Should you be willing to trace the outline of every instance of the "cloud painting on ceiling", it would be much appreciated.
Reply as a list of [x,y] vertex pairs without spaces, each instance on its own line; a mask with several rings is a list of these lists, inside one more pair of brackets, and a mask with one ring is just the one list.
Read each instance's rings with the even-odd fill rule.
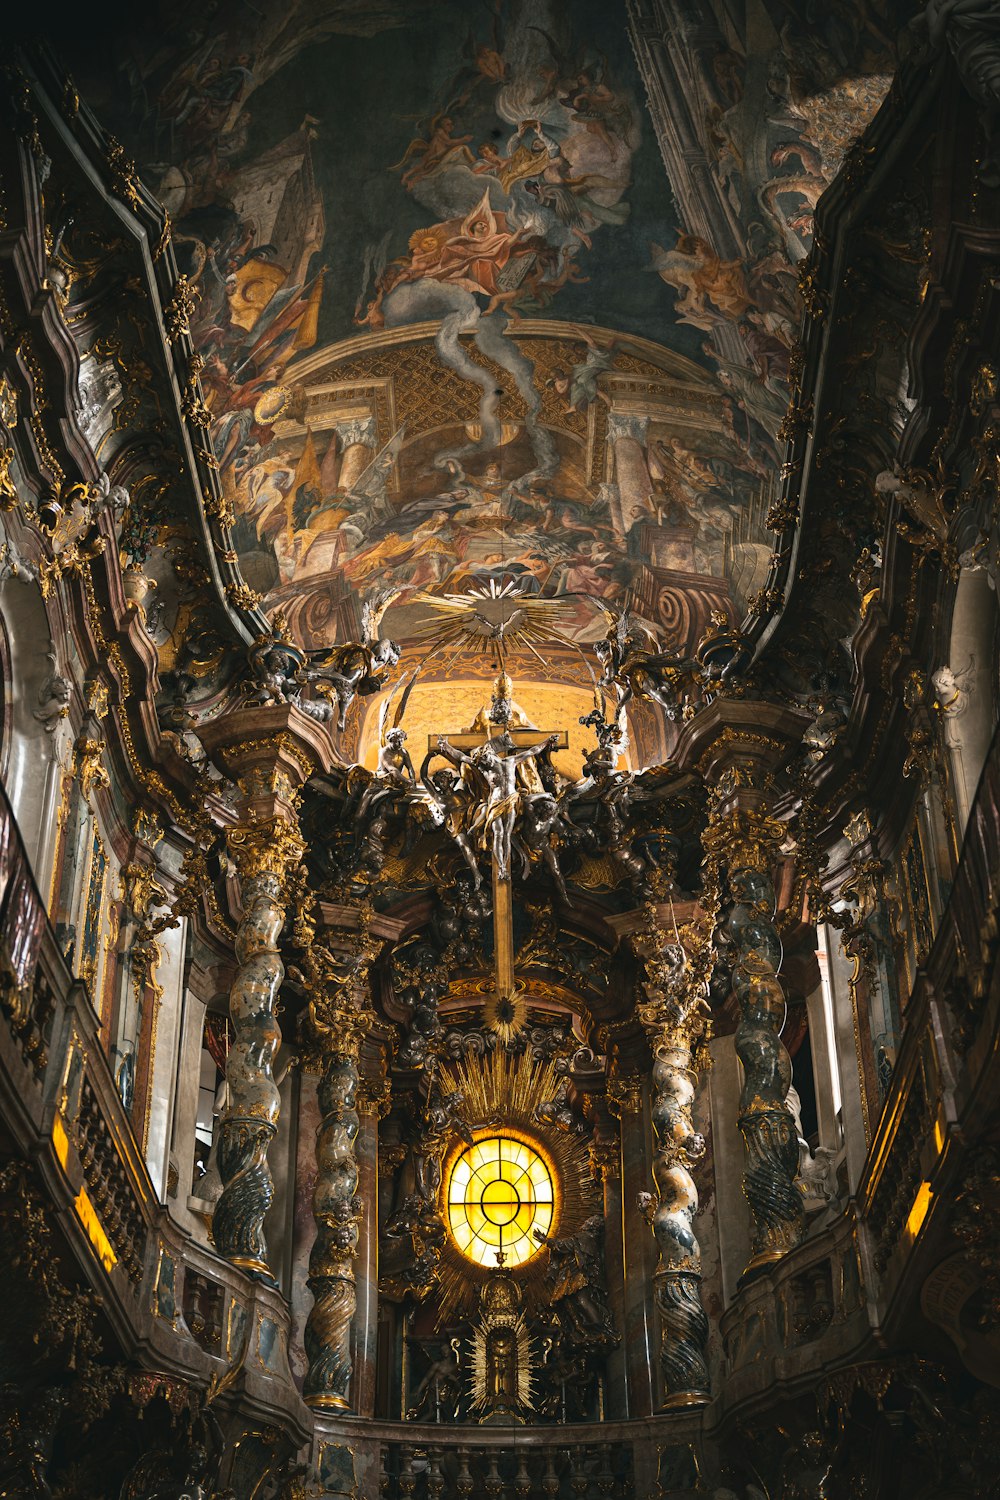
[[205,361],[203,379],[222,480],[237,517],[233,533],[247,579],[271,609],[282,606],[307,645],[353,633],[363,595],[385,585],[403,590],[392,633],[404,635],[420,592],[456,591],[491,577],[514,577],[535,594],[577,596],[580,638],[605,630],[595,600],[633,607],[676,645],[696,638],[712,611],[746,595],[768,556],[761,522],[777,453],[789,319],[771,319],[767,379],[740,372],[754,400],[723,392],[702,362],[704,329],[750,305],[746,273],[678,226],[627,42],[624,10],[579,0],[499,0],[496,6],[302,4],[275,16],[244,6],[207,11],[203,32],[181,58],[168,42],[133,66],[133,94],[145,113],[142,164],[173,216],[175,250],[201,293],[193,332]]

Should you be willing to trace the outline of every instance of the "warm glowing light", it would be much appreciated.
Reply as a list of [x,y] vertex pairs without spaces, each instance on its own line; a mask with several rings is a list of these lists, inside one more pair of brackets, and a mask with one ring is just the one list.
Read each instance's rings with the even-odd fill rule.
[[459,1250],[478,1265],[497,1265],[499,1252],[506,1267],[522,1265],[541,1250],[532,1231],[549,1232],[554,1214],[553,1178],[541,1154],[519,1139],[491,1135],[466,1148],[455,1161],[448,1180],[447,1201],[449,1228]]
[[932,1195],[932,1190],[929,1183],[925,1181],[921,1183],[908,1217],[906,1227],[909,1234],[912,1238],[916,1237],[925,1219],[930,1206]]
[[74,1208],[87,1233],[93,1247],[106,1272],[110,1273],[117,1261],[117,1257],[88,1194],[82,1187],[74,1201]]

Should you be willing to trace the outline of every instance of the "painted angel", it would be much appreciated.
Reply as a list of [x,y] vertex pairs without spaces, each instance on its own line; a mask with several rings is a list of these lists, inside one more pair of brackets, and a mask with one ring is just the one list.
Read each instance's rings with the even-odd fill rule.
[[709,331],[725,320],[743,317],[750,304],[744,268],[739,260],[723,261],[705,240],[691,234],[679,234],[675,248],[668,250],[653,242],[650,247],[652,258],[649,268],[680,293],[675,306],[683,321]]

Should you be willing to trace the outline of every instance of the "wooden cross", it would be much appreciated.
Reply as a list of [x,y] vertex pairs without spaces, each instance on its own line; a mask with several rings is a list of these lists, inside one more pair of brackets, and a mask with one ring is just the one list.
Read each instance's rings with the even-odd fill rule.
[[[491,852],[496,995],[499,1002],[513,999],[515,987],[514,972],[513,909],[510,866],[504,872],[498,868],[495,847]],[[547,732],[539,729],[522,727],[505,728],[501,723],[486,730],[468,730],[444,737],[454,748],[468,754],[507,733],[515,749],[509,754],[537,746],[555,737],[554,749],[568,749],[568,733],[564,730]],[[437,751],[437,736],[428,736],[428,751]],[[497,754],[504,755],[504,751],[498,747]]]

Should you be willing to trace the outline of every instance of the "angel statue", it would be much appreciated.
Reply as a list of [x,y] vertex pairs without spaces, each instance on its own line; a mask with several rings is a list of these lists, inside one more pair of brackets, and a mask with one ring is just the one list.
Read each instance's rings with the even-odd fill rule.
[[326,651],[312,653],[304,671],[305,680],[316,683],[316,690],[323,696],[336,699],[339,706],[338,729],[344,730],[348,711],[357,696],[367,696],[380,691],[385,687],[392,669],[399,660],[401,652],[397,642],[379,636],[381,621],[388,607],[399,595],[400,590],[381,590],[364,603],[362,613],[363,641],[338,644]]
[[[675,653],[663,650],[650,632],[641,626],[642,635],[631,629],[627,611],[615,612],[600,604],[609,626],[605,640],[596,643],[595,651],[602,668],[601,687],[616,689],[619,711],[634,698],[650,699],[661,706],[669,719],[674,720],[682,714],[686,700],[686,691],[696,667],[695,663]],[[642,637],[655,648],[650,650]]]
[[420,770],[420,782],[432,826],[445,829],[455,844],[471,874],[474,891],[478,892],[483,884],[474,843],[469,833],[474,807],[470,793],[457,772],[446,766],[429,774],[429,766],[435,752],[431,751],[425,758]]

